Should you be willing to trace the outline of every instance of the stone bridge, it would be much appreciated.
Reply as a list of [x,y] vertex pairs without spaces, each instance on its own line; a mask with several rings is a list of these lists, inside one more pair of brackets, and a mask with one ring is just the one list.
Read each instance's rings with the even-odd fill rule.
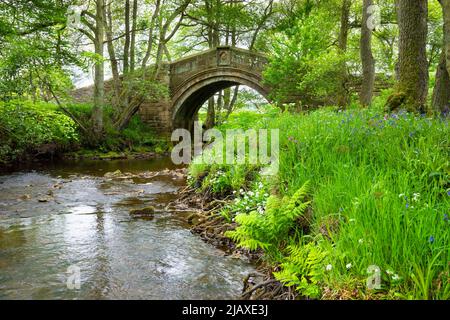
[[[212,49],[169,63],[163,63],[157,80],[169,87],[169,96],[165,99],[144,102],[140,107],[138,112],[143,120],[161,134],[170,134],[173,129],[180,128],[191,130],[198,110],[211,96],[223,89],[237,85],[245,85],[254,89],[267,98],[270,89],[262,83],[262,72],[268,60],[264,55],[238,48],[226,46]],[[93,91],[93,85],[72,91],[75,101],[82,102],[92,101]],[[105,85],[105,97],[112,97],[112,80],[106,80]]]
[[139,112],[143,120],[162,133],[167,133],[176,128],[185,128],[191,130],[195,116],[200,107],[213,95],[223,89],[237,85],[245,85],[254,89],[267,98],[270,89],[262,83],[262,72],[268,60],[264,55],[233,47],[218,47],[213,49],[172,62],[163,66],[161,81],[168,85],[170,94],[168,99],[164,101],[152,102],[141,105]]

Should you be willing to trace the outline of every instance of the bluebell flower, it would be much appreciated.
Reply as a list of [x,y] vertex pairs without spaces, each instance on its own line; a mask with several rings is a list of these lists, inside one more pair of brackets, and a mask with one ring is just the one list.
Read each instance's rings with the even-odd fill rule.
[[447,222],[449,221],[449,215],[448,214],[444,214],[444,216],[443,220]]
[[450,196],[450,189],[448,192],[447,190],[447,195]]
[[409,208],[409,203],[406,203],[405,207],[408,208]]
[[428,241],[431,243],[434,243],[435,239],[434,236],[430,236]]

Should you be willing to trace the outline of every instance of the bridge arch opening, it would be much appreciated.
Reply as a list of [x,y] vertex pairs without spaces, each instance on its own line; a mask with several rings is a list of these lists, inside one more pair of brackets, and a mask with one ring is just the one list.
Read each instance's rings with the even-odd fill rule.
[[172,123],[173,129],[182,128],[192,131],[194,123],[197,114],[200,109],[209,99],[222,90],[237,86],[237,85],[251,88],[262,96],[269,103],[268,90],[261,83],[261,79],[251,74],[247,74],[239,70],[217,70],[212,74],[206,75],[203,77],[195,79],[191,82],[186,84],[182,89],[178,91],[173,100],[173,106]]

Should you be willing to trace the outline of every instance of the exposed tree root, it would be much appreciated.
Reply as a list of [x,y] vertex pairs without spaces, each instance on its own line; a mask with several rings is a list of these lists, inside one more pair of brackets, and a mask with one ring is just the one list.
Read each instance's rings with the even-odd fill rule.
[[200,194],[196,193],[194,189],[187,187],[180,191],[180,198],[167,206],[177,208],[181,207],[185,208],[187,207],[194,211],[187,219],[188,223],[192,225],[191,232],[199,235],[204,241],[217,247],[223,250],[226,254],[236,258],[243,258],[256,264],[259,271],[261,272],[249,274],[243,281],[243,289],[240,298],[246,300],[288,300],[297,299],[298,295],[292,288],[286,287],[277,280],[273,278],[272,269],[264,266],[262,259],[262,251],[251,252],[245,249],[239,247],[229,238],[225,236],[226,231],[235,229],[237,225],[233,222],[229,221],[219,214],[221,208],[228,203],[227,198],[218,200],[212,198],[209,192]]

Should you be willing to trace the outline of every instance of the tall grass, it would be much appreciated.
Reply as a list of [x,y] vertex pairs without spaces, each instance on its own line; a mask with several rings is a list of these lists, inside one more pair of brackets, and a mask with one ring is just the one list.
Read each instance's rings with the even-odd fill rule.
[[[326,257],[321,262],[324,272],[320,282],[322,287],[337,291],[360,289],[362,296],[376,292],[389,297],[425,299],[450,299],[450,224],[449,220],[450,208],[449,160],[450,134],[448,120],[427,118],[403,112],[386,116],[377,106],[371,109],[353,109],[340,112],[330,107],[306,114],[280,113],[276,116],[263,117],[252,125],[261,127],[280,129],[280,164],[277,182],[277,193],[290,196],[308,181],[310,182],[313,214],[309,233],[300,243],[314,241]],[[365,286],[368,275],[367,270],[372,264],[380,267],[382,288],[376,291],[369,291]]]

